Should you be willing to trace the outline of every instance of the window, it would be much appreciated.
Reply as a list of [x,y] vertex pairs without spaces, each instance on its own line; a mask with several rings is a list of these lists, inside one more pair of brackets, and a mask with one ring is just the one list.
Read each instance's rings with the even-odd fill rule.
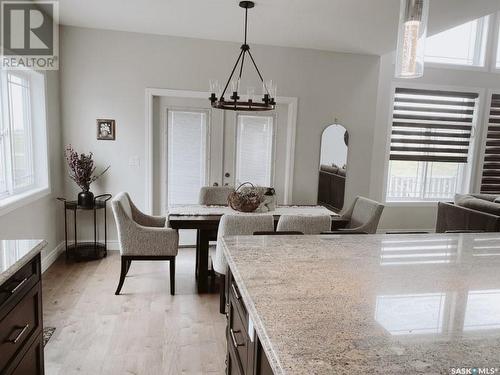
[[167,195],[168,206],[183,204],[194,204],[198,202],[199,191],[202,186],[205,186],[208,180],[208,164],[207,160],[208,144],[208,115],[206,111],[182,110],[168,110],[167,148],[168,152]]
[[499,26],[497,32],[497,36],[498,42],[497,46],[496,63],[496,68],[499,69],[500,69],[500,12],[498,16],[497,14],[497,18],[499,19],[498,24]]
[[466,177],[466,167],[469,156],[472,130],[474,124],[478,98],[477,93],[401,88],[396,88],[394,100],[386,200],[391,201],[433,201],[453,198],[454,194],[464,189]]
[[428,293],[426,294],[404,295],[380,295],[376,297],[375,320],[392,335],[438,334],[443,332],[446,301],[446,293]]
[[45,116],[44,76],[39,73],[27,71],[21,71],[12,72],[2,71],[0,75],[0,108],[2,113],[0,120],[0,206],[3,206],[17,196],[28,193],[33,190],[48,188],[47,147]]
[[238,115],[237,120],[236,159],[236,183],[239,184],[249,181],[260,186],[272,186],[273,164],[273,145],[274,143],[273,116],[260,116]]
[[430,62],[448,64],[471,66],[485,66],[485,57],[488,29],[489,15],[463,24],[453,28],[434,35],[427,38],[425,48],[425,61]]
[[500,94],[493,94],[491,98],[489,115],[488,120],[488,127],[486,135],[485,144],[481,185],[480,189],[482,193],[496,194],[500,194]]
[[496,330],[500,329],[500,290],[493,290],[468,291],[467,302],[464,320],[464,331],[485,330]]

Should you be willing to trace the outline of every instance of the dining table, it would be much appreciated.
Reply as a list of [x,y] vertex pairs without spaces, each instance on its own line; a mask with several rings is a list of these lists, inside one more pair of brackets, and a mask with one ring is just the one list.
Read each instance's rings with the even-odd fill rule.
[[281,215],[329,215],[333,218],[340,216],[335,212],[323,206],[315,205],[278,205],[275,210],[266,212],[258,212],[246,213],[237,211],[228,206],[213,206],[193,204],[191,205],[176,205],[169,208],[168,218],[170,227],[174,229],[193,230],[197,230],[196,247],[196,276],[198,293],[207,293],[209,290],[209,243],[216,235],[221,217],[225,214],[246,215],[274,215],[275,229]]

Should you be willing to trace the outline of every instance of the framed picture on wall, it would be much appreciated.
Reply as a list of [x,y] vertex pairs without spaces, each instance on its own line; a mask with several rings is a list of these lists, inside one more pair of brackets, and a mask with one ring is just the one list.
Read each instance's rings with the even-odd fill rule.
[[100,140],[115,140],[116,134],[115,124],[115,120],[111,119],[97,119],[97,139]]

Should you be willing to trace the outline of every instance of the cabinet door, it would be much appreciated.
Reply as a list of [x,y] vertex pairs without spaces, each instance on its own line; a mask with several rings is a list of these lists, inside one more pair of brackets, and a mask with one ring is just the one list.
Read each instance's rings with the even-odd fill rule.
[[240,365],[237,360],[234,352],[232,349],[228,349],[229,354],[227,358],[228,362],[227,363],[227,374],[230,375],[242,375],[240,367]]
[[256,366],[256,374],[259,375],[273,375],[273,371],[271,367],[263,349],[260,343],[261,342],[257,340],[256,347],[257,347]]
[[236,355],[235,354],[235,359],[240,362],[241,367],[245,373],[248,362],[248,347],[249,341],[246,332],[245,326],[240,315],[235,307],[235,301],[231,295],[230,302],[230,308],[229,325],[227,333],[228,347],[229,345]]
[[11,375],[44,375],[43,360],[43,345],[42,334],[40,334],[36,340],[35,340],[22,359]]
[[39,282],[23,298],[0,322],[0,337],[2,341],[0,344],[0,370],[10,366],[13,360],[23,349],[27,345],[31,338],[39,334],[41,330],[42,309],[41,304],[41,287]]

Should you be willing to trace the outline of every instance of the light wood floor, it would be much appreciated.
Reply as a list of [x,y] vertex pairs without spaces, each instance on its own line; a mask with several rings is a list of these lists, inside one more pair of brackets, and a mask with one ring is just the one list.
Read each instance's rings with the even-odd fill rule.
[[43,274],[44,326],[57,327],[54,334],[45,348],[45,367],[47,375],[92,374],[223,374],[225,367],[225,317],[218,312],[218,294],[200,295],[195,293],[194,270],[194,249],[180,249],[176,264],[176,296],[170,296],[168,262],[133,262],[119,297],[114,295],[119,276],[120,262],[119,252],[111,251],[104,260],[81,263],[66,263],[63,255]]

